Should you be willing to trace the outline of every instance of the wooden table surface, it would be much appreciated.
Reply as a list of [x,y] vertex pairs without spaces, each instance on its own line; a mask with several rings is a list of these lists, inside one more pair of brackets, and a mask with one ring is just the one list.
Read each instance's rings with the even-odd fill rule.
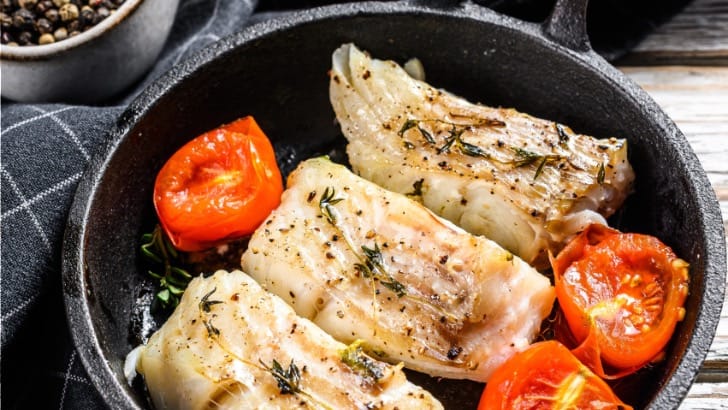
[[[697,155],[710,180],[720,202],[724,228],[728,234],[728,0],[696,0],[684,10],[645,39],[627,56],[614,64],[651,95],[683,132]],[[701,372],[680,409],[728,409],[728,298],[725,302],[717,332]]]

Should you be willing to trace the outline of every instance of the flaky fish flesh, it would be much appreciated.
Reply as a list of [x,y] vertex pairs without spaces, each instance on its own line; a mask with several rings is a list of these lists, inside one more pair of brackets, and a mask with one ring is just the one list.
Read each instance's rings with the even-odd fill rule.
[[531,263],[544,266],[548,251],[557,252],[568,239],[591,223],[606,224],[605,218],[614,213],[630,192],[634,176],[627,158],[627,145],[625,139],[598,139],[574,133],[570,128],[507,108],[494,108],[470,103],[454,95],[413,78],[393,61],[374,60],[351,44],[345,44],[333,53],[330,75],[330,99],[344,135],[349,140],[347,151],[353,170],[360,175],[388,189],[402,193],[414,192],[426,207],[472,233],[485,235]]
[[265,291],[247,275],[239,271],[218,271],[212,277],[194,279],[185,292],[180,304],[164,325],[152,336],[147,344],[135,350],[131,358],[144,378],[156,409],[306,409],[442,409],[442,405],[425,390],[407,381],[402,369],[373,359],[362,352],[358,342],[348,346],[336,341],[310,321],[299,317],[282,299]]
[[346,343],[361,340],[363,349],[382,359],[393,363],[404,362],[406,367],[439,377],[486,381],[494,369],[515,352],[528,346],[538,334],[542,320],[550,313],[555,296],[549,280],[513,254],[484,237],[472,235],[441,218],[407,196],[388,191],[355,175],[345,167],[323,158],[314,158],[301,163],[290,176],[281,204],[255,232],[242,259],[242,268],[268,290],[280,296],[302,316],[311,320],[335,338]]

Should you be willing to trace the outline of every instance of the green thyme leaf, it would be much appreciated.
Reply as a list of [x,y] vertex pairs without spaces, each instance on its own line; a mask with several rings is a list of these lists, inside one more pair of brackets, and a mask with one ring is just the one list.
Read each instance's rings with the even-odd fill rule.
[[217,300],[209,300],[210,296],[215,292],[216,292],[216,288],[213,288],[213,289],[202,297],[199,303],[199,306],[200,310],[206,313],[210,313],[211,311],[211,307],[214,305],[219,304],[224,302]]
[[516,159],[514,162],[516,167],[521,167],[529,165],[535,162],[544,156],[518,147],[512,147],[512,149],[516,155]]
[[162,230],[158,223],[152,232],[143,234],[141,238],[142,242],[140,248],[140,252],[144,260],[150,265],[151,269],[148,269],[148,274],[159,282],[160,291],[156,294],[156,298],[162,308],[167,309],[176,307],[179,302],[179,296],[181,296],[192,278],[188,271],[181,267],[184,265],[180,253],[176,250]]
[[604,163],[601,163],[597,173],[597,182],[601,185],[604,183],[605,179],[605,168]]
[[261,365],[267,370],[269,371],[276,381],[281,394],[292,394],[301,393],[300,385],[301,375],[299,368],[295,364],[292,359],[287,369],[284,369],[277,360],[273,359],[271,366],[266,365],[264,362],[260,361]]
[[510,147],[515,153],[516,157],[513,163],[516,167],[521,167],[530,165],[538,162],[538,165],[534,175],[534,181],[541,175],[546,164],[550,162],[559,160],[561,157],[557,155],[544,155],[540,154],[517,147]]
[[398,132],[398,135],[401,137],[408,130],[418,125],[418,121],[410,119],[405,121],[405,122]]
[[344,349],[340,351],[340,355],[342,362],[351,368],[355,372],[366,379],[370,379],[375,382],[379,381],[384,375],[384,366],[371,358],[363,354],[361,345],[365,342],[362,339],[358,339]]
[[340,198],[335,198],[335,189],[332,187],[327,187],[324,191],[319,202],[319,207],[323,215],[331,225],[336,225],[337,221],[337,217],[333,206],[344,199]]
[[422,128],[419,124],[417,128],[425,140],[430,144],[435,144],[435,141],[431,134],[426,130]]

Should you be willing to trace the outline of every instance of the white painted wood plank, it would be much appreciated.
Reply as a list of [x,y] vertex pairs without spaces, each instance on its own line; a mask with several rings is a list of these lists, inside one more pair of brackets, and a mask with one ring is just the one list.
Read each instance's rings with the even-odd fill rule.
[[[703,67],[693,66],[640,66],[632,67],[624,66],[620,69],[650,94],[683,132],[706,172],[720,202],[724,228],[728,233],[728,66]],[[680,409],[728,409],[728,296],[725,301],[716,334],[706,358],[704,369],[710,372],[710,382],[699,382],[693,385]],[[728,0],[726,0],[726,15],[728,15]],[[724,39],[728,42],[728,33]]]

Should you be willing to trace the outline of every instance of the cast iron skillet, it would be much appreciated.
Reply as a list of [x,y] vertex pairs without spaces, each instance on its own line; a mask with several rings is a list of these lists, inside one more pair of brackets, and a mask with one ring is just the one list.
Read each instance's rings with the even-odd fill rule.
[[[259,24],[212,45],[159,79],[131,104],[108,135],[108,144],[95,156],[81,182],[69,216],[64,245],[63,285],[68,318],[79,355],[100,393],[112,408],[141,408],[150,406],[142,388],[127,385],[122,372],[123,358],[158,322],[148,312],[153,286],[139,266],[137,251],[142,233],[151,229],[155,220],[150,197],[155,176],[166,159],[185,142],[204,131],[244,115],[253,114],[274,143],[282,171],[287,174],[300,160],[323,153],[338,153],[343,145],[328,99],[328,76],[331,52],[344,42],[353,42],[379,58],[390,58],[402,62],[415,55],[423,62],[429,82],[478,102],[506,106],[571,125],[576,131],[599,136],[622,136],[629,140],[630,158],[637,175],[635,191],[612,224],[625,231],[644,232],[658,236],[690,263],[692,276],[685,320],[678,327],[664,362],[614,386],[628,404],[654,409],[676,408],[693,382],[714,335],[722,304],[725,281],[725,242],[717,200],[693,152],[678,129],[645,93],[592,51],[585,34],[584,19],[586,0],[560,0],[550,18],[543,25],[524,23],[470,3],[441,2],[428,6],[414,1],[334,5]],[[414,374],[414,381],[425,384],[451,408],[474,408],[482,386],[471,382],[441,382]]]

